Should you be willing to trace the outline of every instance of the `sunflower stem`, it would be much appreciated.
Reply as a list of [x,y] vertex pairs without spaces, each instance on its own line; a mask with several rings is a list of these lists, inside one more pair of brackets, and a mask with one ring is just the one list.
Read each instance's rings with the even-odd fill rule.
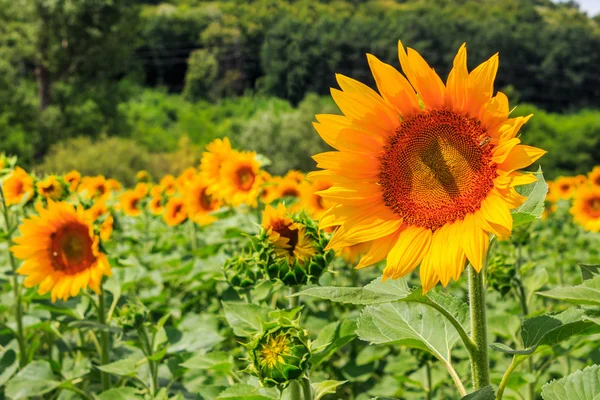
[[4,193],[0,185],[0,195],[2,206],[6,232],[6,238],[8,245],[8,254],[11,267],[13,273],[12,280],[12,285],[15,304],[15,316],[17,328],[16,336],[19,348],[19,357],[20,367],[23,368],[28,363],[27,350],[24,333],[23,324],[23,314],[21,288],[18,278],[16,262],[10,249],[10,247],[12,240],[13,227],[10,221],[8,210],[5,199]]
[[306,400],[312,400],[313,398],[312,389],[309,378],[304,378],[300,380],[301,385],[303,394],[303,399]]
[[471,324],[471,336],[475,346],[474,351],[470,353],[472,377],[473,381],[474,389],[477,390],[490,385],[490,379],[487,336],[487,326],[485,297],[484,274],[485,265],[479,273],[471,266],[469,266],[468,276],[469,286],[469,296]]
[[[99,323],[104,326],[100,333],[101,337],[101,365],[105,365],[109,363],[109,333],[106,326],[106,319],[105,294],[102,286],[100,293],[98,296],[98,315]],[[101,371],[101,377],[102,387],[103,391],[110,389],[110,377],[108,373]]]
[[299,297],[294,295],[299,291],[299,287],[297,286],[290,286],[289,291],[288,302],[288,306],[291,310],[292,309],[298,306],[299,302]]
[[196,224],[191,218],[189,219],[191,226],[191,239],[192,250],[195,252],[198,248],[197,228]]

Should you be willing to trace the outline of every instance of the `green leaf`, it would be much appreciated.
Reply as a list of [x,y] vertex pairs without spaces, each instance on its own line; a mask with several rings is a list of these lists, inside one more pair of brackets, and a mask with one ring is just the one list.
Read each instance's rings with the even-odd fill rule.
[[271,310],[250,304],[227,302],[223,302],[223,307],[226,318],[229,324],[233,329],[235,335],[245,337],[253,336],[263,330],[263,321],[269,320],[269,313]]
[[600,306],[600,276],[583,281],[582,285],[561,287],[556,288],[546,291],[536,293],[542,296],[551,298],[579,305],[587,305]]
[[15,373],[18,369],[19,365],[16,348],[16,342],[11,342],[11,344],[0,351],[0,387],[4,385]]
[[45,361],[33,361],[20,371],[7,383],[5,391],[6,395],[14,400],[30,398],[36,396],[40,396],[53,390],[60,386],[60,382],[55,379],[52,369],[49,363]]
[[474,392],[469,394],[461,399],[462,400],[495,400],[496,396],[492,387],[490,386],[486,386]]
[[219,371],[227,373],[227,372],[232,370],[233,366],[233,360],[230,354],[223,352],[212,352],[214,353],[202,354],[196,354],[179,366],[181,366],[190,369]]
[[597,276],[600,276],[600,264],[592,265],[585,264],[579,263],[579,266],[581,270],[582,277],[584,281],[590,279],[591,279]]
[[95,367],[100,370],[114,375],[134,377],[136,374],[140,362],[144,357],[137,353],[134,353],[128,357],[105,365]]
[[219,394],[217,398],[219,400],[270,400],[279,399],[279,393],[277,389],[258,388],[245,384],[235,384]]
[[542,396],[544,400],[600,400],[600,365],[589,366],[582,370],[573,373],[564,378],[550,382],[544,385],[542,389]]
[[315,391],[315,395],[314,400],[319,400],[327,394],[332,394],[336,393],[337,388],[347,382],[347,381],[326,380],[318,383],[313,383],[312,385]]
[[514,210],[512,214],[514,222],[513,223],[514,227],[528,223],[536,219],[541,218],[544,210],[544,203],[546,195],[548,191],[548,186],[544,178],[541,167],[534,173],[537,177],[537,181],[527,185],[516,187],[517,191],[523,196],[527,197],[527,200],[520,206]]
[[536,347],[533,347],[529,349],[521,350],[515,350],[508,346],[502,343],[493,343],[489,345],[492,349],[505,353],[509,354],[528,355],[532,354],[536,349]]
[[314,287],[295,294],[298,296],[304,295],[346,304],[367,305],[385,303],[405,298],[412,294],[405,279],[390,280],[383,282],[380,277],[363,287]]
[[345,345],[353,340],[357,337],[356,332],[357,325],[355,320],[343,320],[345,321],[331,323],[323,328],[316,339],[312,344],[311,348],[315,349],[311,357],[311,364],[314,366],[318,365],[326,360]]
[[373,344],[394,344],[421,349],[430,352],[445,363],[450,363],[450,351],[459,338],[458,333],[451,323],[436,310],[424,304],[400,302],[396,302],[373,306],[369,306],[364,309],[358,321],[357,333],[360,339],[367,341]]
[[131,387],[122,387],[118,388],[110,389],[101,393],[97,396],[99,400],[138,400],[144,398],[139,395],[136,389]]

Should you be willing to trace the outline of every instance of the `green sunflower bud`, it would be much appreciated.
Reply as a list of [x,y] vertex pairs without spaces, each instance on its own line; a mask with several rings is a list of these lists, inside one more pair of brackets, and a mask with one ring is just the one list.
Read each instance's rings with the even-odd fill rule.
[[307,333],[304,331],[292,326],[279,326],[269,330],[265,334],[252,344],[251,355],[252,365],[249,370],[257,376],[265,386],[271,387],[280,385],[285,387],[292,381],[301,377],[305,372],[309,366],[310,351],[309,349]]
[[276,209],[267,205],[263,218],[262,230],[258,242],[258,250],[260,259],[267,275],[272,280],[279,280],[289,286],[303,285],[311,282],[315,282],[327,268],[334,258],[334,252],[325,250],[327,239],[319,233],[316,223],[304,213],[294,214],[289,214],[281,202]]
[[516,270],[514,264],[507,262],[506,257],[502,255],[496,255],[488,261],[488,272],[487,277],[489,285],[493,287],[498,292],[504,297],[510,290],[513,284],[513,280],[516,275]]
[[262,279],[262,274],[261,269],[258,265],[259,262],[254,255],[243,255],[239,256],[235,256],[227,260],[223,268],[223,272],[226,279],[235,290],[242,290],[254,287],[259,280]]

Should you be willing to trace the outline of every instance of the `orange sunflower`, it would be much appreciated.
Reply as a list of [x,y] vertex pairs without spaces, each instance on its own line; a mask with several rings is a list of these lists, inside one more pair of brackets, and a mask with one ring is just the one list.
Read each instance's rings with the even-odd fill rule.
[[55,200],[59,200],[63,193],[63,187],[59,180],[54,176],[49,176],[43,180],[36,183],[36,186],[39,194],[43,197],[47,199]]
[[106,180],[106,185],[109,190],[114,191],[119,191],[122,187],[121,183],[115,179],[111,178],[111,179]]
[[100,227],[100,237],[103,242],[105,242],[109,240],[112,234],[114,226],[114,218],[112,214],[108,214],[108,215]]
[[209,186],[218,183],[221,177],[221,170],[222,164],[232,156],[235,152],[231,147],[230,140],[226,137],[222,139],[216,139],[206,146],[207,151],[203,153],[200,166],[200,173],[203,179]]
[[582,226],[585,230],[593,232],[600,232],[600,187],[595,186],[591,186],[586,188],[581,188],[575,195],[573,205],[570,210],[576,222]]
[[560,177],[555,180],[553,185],[553,189],[555,189],[557,199],[571,199],[575,193],[576,189],[576,180],[572,177]]
[[148,207],[150,211],[153,215],[161,215],[164,211],[164,207],[162,203],[162,196],[158,196],[152,197],[149,203],[148,202]]
[[322,139],[338,151],[316,155],[317,167],[325,169],[311,174],[312,179],[329,178],[335,185],[319,194],[334,205],[321,219],[321,227],[339,225],[328,247],[337,249],[373,240],[369,250],[356,267],[365,267],[387,257],[383,278],[399,278],[408,274],[419,265],[423,292],[429,291],[439,281],[445,286],[451,278],[458,280],[468,259],[478,272],[483,266],[491,234],[506,237],[510,235],[513,221],[510,211],[526,200],[516,192],[515,186],[535,182],[537,177],[516,171],[528,166],[544,154],[543,150],[521,144],[517,134],[520,128],[530,117],[509,118],[508,98],[502,93],[493,94],[493,84],[498,66],[498,55],[494,56],[469,73],[467,69],[466,45],[460,47],[446,84],[413,48],[406,51],[399,41],[399,60],[407,79],[393,67],[368,54],[368,60],[380,94],[361,83],[341,75],[336,76],[342,90],[332,89],[332,95],[344,115],[318,115],[315,126]]
[[170,226],[174,226],[179,225],[185,221],[188,216],[184,199],[180,197],[171,197],[168,201],[165,207],[165,210],[163,214],[163,218],[166,224]]
[[185,202],[189,216],[192,220],[200,225],[209,225],[217,219],[212,214],[219,210],[221,204],[219,200],[207,193],[208,186],[199,178],[198,178],[188,185],[185,194]]
[[592,170],[592,171],[588,173],[588,180],[591,185],[595,186],[600,187],[600,166],[595,166]]
[[176,180],[174,176],[172,175],[165,175],[161,180],[159,184],[163,189],[163,191],[167,196],[171,196],[175,194],[176,192]]
[[72,171],[64,175],[63,179],[65,180],[65,181],[69,186],[70,191],[74,191],[78,189],[77,188],[81,180],[81,175],[78,171],[74,170],[72,170]]
[[102,216],[108,213],[109,211],[108,207],[105,202],[104,200],[100,200],[96,202],[86,211],[86,212],[89,217],[89,219],[93,222],[97,220]]
[[92,177],[85,177],[81,180],[81,184],[79,185],[78,190],[85,193],[86,198],[94,198],[96,199],[109,197],[110,193],[108,186],[107,186],[105,177],[101,175]]
[[21,167],[16,167],[14,170],[3,183],[3,189],[5,200],[7,206],[29,201],[33,195],[34,191],[34,185],[33,178],[29,175]]
[[176,185],[177,189],[181,192],[183,192],[187,186],[189,184],[194,181],[197,175],[197,171],[195,167],[190,167],[186,169],[176,178]]
[[216,195],[221,199],[234,206],[245,204],[255,207],[257,206],[257,201],[262,185],[262,177],[260,173],[260,164],[256,159],[256,153],[252,152],[238,152],[230,154],[228,159],[224,161],[220,171],[221,176],[219,181],[209,186],[209,194]]
[[318,179],[311,183],[302,185],[302,193],[301,202],[311,217],[316,220],[320,219],[324,212],[330,208],[331,204],[325,200],[317,193],[328,189],[333,186],[333,182],[328,179]]
[[111,275],[111,269],[106,256],[99,249],[99,237],[94,234],[93,227],[82,207],[75,209],[73,205],[64,202],[56,203],[50,200],[47,209],[41,208],[37,209],[40,215],[27,218],[19,228],[22,235],[14,240],[17,245],[10,247],[15,257],[24,261],[17,273],[28,276],[23,283],[25,287],[39,286],[38,293],[43,294],[50,292],[53,303],[58,298],[66,300],[70,297],[75,296],[83,289],[89,287],[99,294],[102,277]]
[[144,196],[137,190],[129,190],[121,195],[120,200],[121,209],[124,214],[131,216],[137,216],[141,215],[141,211],[140,204]]

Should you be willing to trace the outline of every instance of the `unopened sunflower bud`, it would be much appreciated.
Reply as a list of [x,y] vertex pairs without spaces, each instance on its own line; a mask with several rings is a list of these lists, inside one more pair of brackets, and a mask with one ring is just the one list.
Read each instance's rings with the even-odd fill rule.
[[223,267],[223,271],[224,275],[227,280],[235,290],[243,290],[249,288],[254,287],[256,284],[262,277],[261,269],[258,265],[258,260],[252,255],[242,255],[233,257],[227,260]]

